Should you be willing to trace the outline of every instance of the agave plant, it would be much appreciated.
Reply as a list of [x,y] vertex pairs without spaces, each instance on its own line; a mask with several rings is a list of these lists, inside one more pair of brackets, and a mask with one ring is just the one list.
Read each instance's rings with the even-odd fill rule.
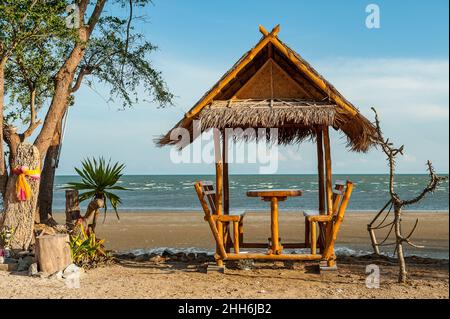
[[94,158],[90,159],[88,158],[82,161],[82,168],[74,168],[83,181],[79,182],[71,182],[64,188],[69,189],[74,189],[80,191],[79,199],[80,201],[100,199],[104,202],[105,215],[108,207],[108,200],[116,214],[117,218],[119,218],[117,208],[121,201],[120,197],[112,191],[128,190],[126,188],[116,185],[119,180],[122,176],[122,172],[125,166],[118,163],[112,164],[110,159],[107,163],[104,158],[100,157],[98,160]]

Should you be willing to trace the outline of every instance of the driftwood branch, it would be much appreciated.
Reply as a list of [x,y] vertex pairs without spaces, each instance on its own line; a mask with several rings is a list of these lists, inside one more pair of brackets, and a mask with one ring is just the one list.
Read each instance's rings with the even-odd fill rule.
[[[407,236],[404,236],[402,230],[402,211],[405,206],[414,204],[425,198],[428,193],[433,193],[440,183],[448,178],[446,177],[441,177],[436,174],[431,161],[427,161],[427,169],[429,173],[429,181],[425,188],[414,198],[407,200],[402,200],[396,192],[395,187],[395,170],[396,160],[398,155],[404,155],[404,144],[396,148],[389,138],[385,139],[382,132],[379,117],[375,108],[371,108],[375,114],[376,140],[376,144],[380,146],[387,158],[389,169],[389,191],[392,205],[384,219],[375,228],[371,225],[380,217],[382,212],[387,208],[389,204],[385,205],[381,211],[377,214],[372,222],[368,226],[374,248],[380,246],[395,244],[394,254],[398,256],[400,272],[399,273],[399,282],[406,282],[407,275],[405,262],[403,252],[403,245],[404,243],[416,248],[424,248],[413,243],[411,239],[417,228],[419,220],[417,218],[415,223]],[[383,228],[391,226],[389,232],[381,243],[376,243],[376,239],[373,230]],[[394,209],[394,218],[393,222],[386,224],[387,217],[390,213],[392,206]],[[393,230],[396,238],[394,243],[386,243],[392,232]]]

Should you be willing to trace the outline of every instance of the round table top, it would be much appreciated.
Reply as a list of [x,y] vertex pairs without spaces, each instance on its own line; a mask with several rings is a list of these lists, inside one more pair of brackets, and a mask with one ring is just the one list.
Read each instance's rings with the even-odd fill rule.
[[264,189],[260,190],[251,190],[247,191],[247,196],[252,197],[293,197],[300,196],[304,193],[300,190],[296,189]]

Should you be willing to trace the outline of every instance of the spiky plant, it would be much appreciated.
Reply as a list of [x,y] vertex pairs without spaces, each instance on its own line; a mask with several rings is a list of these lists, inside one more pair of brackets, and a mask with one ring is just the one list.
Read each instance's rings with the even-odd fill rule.
[[92,200],[101,199],[104,203],[105,215],[108,208],[108,200],[116,214],[117,218],[119,218],[117,210],[118,205],[122,203],[120,197],[112,192],[114,191],[129,190],[116,184],[122,176],[122,172],[126,165],[117,162],[113,165],[109,159],[108,163],[102,156],[98,159],[93,158],[91,159],[88,158],[82,161],[82,168],[74,168],[83,181],[79,182],[71,182],[64,188],[78,190],[80,193],[79,198],[80,202],[87,200]]

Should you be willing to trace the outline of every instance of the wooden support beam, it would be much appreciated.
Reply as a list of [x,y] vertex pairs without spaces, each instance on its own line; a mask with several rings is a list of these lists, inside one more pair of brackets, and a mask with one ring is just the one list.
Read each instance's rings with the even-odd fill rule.
[[[216,194],[215,199],[216,215],[221,216],[223,213],[223,208],[222,204],[223,196],[223,166],[221,154],[220,139],[220,131],[216,129],[213,129],[214,148],[215,156],[216,178]],[[224,238],[224,233],[223,226],[222,222],[217,221],[217,227],[218,233],[223,243],[225,243]],[[217,260],[218,267],[223,265],[223,260]],[[219,254],[219,247],[216,247],[216,253]]]
[[317,240],[317,223],[315,222],[311,222],[311,254],[315,255],[316,254]]
[[239,254],[239,223],[240,222],[237,221],[233,222],[233,242],[234,252],[237,254]]
[[325,159],[326,181],[326,188],[327,210],[327,215],[331,215],[333,211],[332,194],[333,196],[332,185],[332,171],[331,152],[330,145],[329,130],[327,126],[323,128],[324,149],[325,151]]
[[226,260],[241,260],[245,259],[266,260],[318,260],[322,260],[322,255],[318,254],[312,255],[314,254],[283,254],[279,255],[269,254],[260,254],[256,253],[248,254],[235,254],[231,253],[227,255]]
[[317,136],[316,140],[317,148],[318,175],[318,184],[319,190],[318,188],[319,196],[319,213],[321,214],[325,214],[325,189],[324,168],[324,164],[323,143],[323,139],[322,128],[320,127],[318,128],[317,129]]
[[225,133],[225,131],[222,131],[223,141],[223,149],[222,153],[223,159],[223,211],[225,215],[229,215],[229,210],[230,212],[229,205],[229,181],[228,160],[228,139]]

